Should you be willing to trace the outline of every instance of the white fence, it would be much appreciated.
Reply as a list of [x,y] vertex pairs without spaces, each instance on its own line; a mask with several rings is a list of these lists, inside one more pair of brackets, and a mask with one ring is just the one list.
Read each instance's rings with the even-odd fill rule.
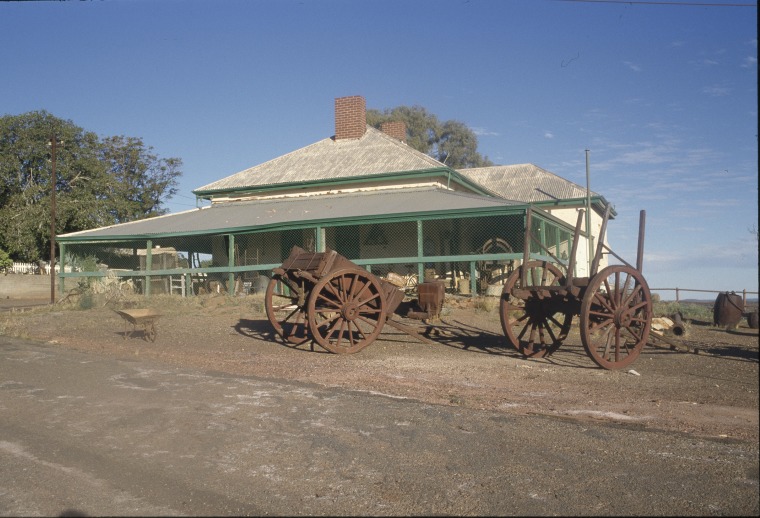
[[[41,273],[46,275],[50,275],[50,263],[42,263],[41,265],[37,263],[19,262],[14,262],[10,268],[9,273],[20,274],[32,274],[36,275]],[[65,266],[64,271],[69,274],[72,270],[70,266]],[[60,273],[60,264],[55,264],[55,272]]]
[[39,265],[35,263],[13,262],[13,263],[8,273],[21,274],[38,274],[40,270]]

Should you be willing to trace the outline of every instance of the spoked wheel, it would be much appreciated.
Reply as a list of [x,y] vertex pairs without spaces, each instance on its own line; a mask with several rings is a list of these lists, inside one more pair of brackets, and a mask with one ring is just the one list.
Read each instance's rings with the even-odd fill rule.
[[[546,356],[557,350],[567,336],[570,329],[574,312],[558,295],[540,297],[535,294],[541,287],[562,286],[565,282],[565,277],[557,267],[545,261],[529,261],[516,269],[508,278],[501,295],[500,314],[502,327],[510,343],[525,356],[538,358]],[[521,271],[526,268],[526,286],[522,286]],[[514,294],[522,290],[519,297]]]
[[[506,276],[513,272],[512,268],[514,264],[513,260],[504,261],[502,260],[485,260],[476,262],[476,269],[478,270],[482,289],[486,289],[488,285],[501,280]],[[487,240],[481,248],[479,253],[483,254],[502,253],[512,253],[513,249],[506,240],[497,237]],[[506,269],[506,275],[502,275],[494,276],[495,272],[500,271],[504,272]]]
[[589,356],[600,366],[607,369],[620,369],[633,363],[646,343],[650,332],[653,309],[649,287],[639,271],[628,266],[614,265],[604,269],[591,279],[582,301],[580,318],[582,342]]
[[314,287],[308,301],[307,312],[309,329],[317,343],[328,351],[339,354],[348,354],[357,352],[371,343],[380,333],[387,317],[387,312],[384,293],[378,281],[370,274],[360,270],[348,268],[334,271],[321,278]]
[[276,275],[269,281],[265,294],[265,308],[267,316],[276,333],[287,342],[297,345],[302,343],[309,339],[307,323],[305,312],[305,294],[303,289],[286,277]]
[[404,290],[407,295],[412,295],[417,292],[418,280],[418,274],[409,274],[405,276],[405,281]]

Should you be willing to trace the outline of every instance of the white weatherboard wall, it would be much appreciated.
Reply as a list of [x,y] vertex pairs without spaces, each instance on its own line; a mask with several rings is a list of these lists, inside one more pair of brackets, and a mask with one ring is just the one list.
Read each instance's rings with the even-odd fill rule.
[[[580,277],[589,277],[589,244],[587,239],[581,235],[577,248],[575,276]],[[577,222],[578,213],[578,209],[571,208],[565,209],[556,209],[549,211],[553,216],[567,223],[570,227],[574,229]],[[592,258],[596,247],[603,219],[597,212],[592,210],[591,213],[591,229],[594,240],[593,245],[595,249],[591,253]],[[599,267],[600,270],[608,265],[607,255],[603,253]],[[605,235],[605,245],[610,246],[606,236]],[[581,229],[585,229],[585,220]]]

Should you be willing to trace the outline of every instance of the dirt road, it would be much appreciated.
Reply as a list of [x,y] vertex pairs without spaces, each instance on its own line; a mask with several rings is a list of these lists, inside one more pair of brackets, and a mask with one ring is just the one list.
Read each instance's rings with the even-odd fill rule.
[[423,402],[515,414],[560,416],[574,419],[635,424],[643,428],[683,432],[697,436],[758,441],[758,331],[742,325],[732,333],[705,323],[691,322],[684,343],[702,354],[684,353],[648,346],[629,370],[620,371],[601,370],[586,356],[576,328],[558,351],[548,359],[527,360],[506,344],[495,306],[447,299],[442,324],[434,328],[434,345],[420,342],[388,326],[374,343],[354,356],[338,356],[304,345],[296,347],[281,343],[272,334],[259,297],[231,298],[221,296],[204,298],[152,297],[150,304],[164,315],[157,321],[158,337],[154,344],[143,340],[140,335],[124,340],[125,323],[111,308],[101,307],[86,310],[57,305],[20,312],[0,314],[0,334],[38,339],[60,347],[96,352],[120,358],[147,358],[182,367],[311,383],[326,387],[335,387],[410,398]]
[[[725,438],[700,438],[688,433],[644,429],[641,425],[598,422],[468,408],[466,403],[439,405],[412,399],[287,380],[240,375],[175,366],[134,353],[113,355],[0,336],[0,516],[308,515],[352,516],[471,515],[639,515],[750,516],[758,514],[758,443]],[[312,353],[288,352],[307,357]]]

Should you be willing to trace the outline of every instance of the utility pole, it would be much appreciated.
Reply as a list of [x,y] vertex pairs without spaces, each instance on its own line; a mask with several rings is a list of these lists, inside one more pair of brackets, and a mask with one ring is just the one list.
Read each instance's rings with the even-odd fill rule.
[[50,304],[55,304],[55,258],[56,246],[55,239],[56,235],[55,231],[56,215],[56,186],[57,182],[56,175],[56,154],[57,138],[54,133],[49,143],[51,146],[51,160],[52,164],[51,185],[51,214],[50,237],[50,271],[51,281]]
[[591,270],[592,258],[594,254],[591,227],[591,213],[590,180],[589,154],[591,150],[587,149],[585,150],[586,164],[586,224],[588,247],[588,274],[589,278],[592,274]]

